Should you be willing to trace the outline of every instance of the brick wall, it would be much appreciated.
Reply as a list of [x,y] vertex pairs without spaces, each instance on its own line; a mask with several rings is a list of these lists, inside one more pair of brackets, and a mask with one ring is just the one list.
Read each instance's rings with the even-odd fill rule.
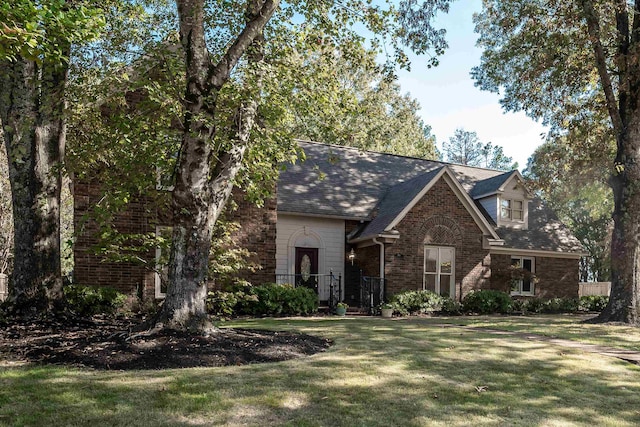
[[364,276],[380,277],[380,246],[376,244],[376,245],[355,249],[356,257],[354,264],[356,266],[361,270]]
[[[579,271],[577,259],[570,259],[546,257],[532,257],[535,261],[535,274],[539,280],[534,287],[534,296],[545,299],[559,297],[574,298],[578,296],[578,279]],[[491,284],[490,288],[500,290],[506,292],[510,292],[510,280],[509,267],[511,264],[511,256],[503,254],[491,254],[492,271]],[[526,295],[521,298],[527,298]]]
[[264,202],[264,207],[259,207],[247,200],[242,191],[235,189],[232,196],[238,207],[231,216],[232,220],[240,223],[241,227],[233,236],[233,240],[236,246],[246,248],[251,254],[249,261],[261,267],[254,272],[243,270],[238,272],[238,276],[255,284],[263,284],[269,282],[275,282],[276,262],[276,231],[277,209],[277,199],[275,195]]
[[[154,295],[154,274],[143,265],[126,262],[109,262],[103,257],[94,254],[91,249],[98,241],[96,234],[98,230],[97,222],[85,219],[85,214],[91,212],[101,198],[100,187],[99,183],[74,182],[73,186],[74,200],[74,225],[77,235],[74,247],[74,282],[83,285],[109,286],[128,294],[136,294],[147,298]],[[151,207],[149,200],[142,198],[136,198],[130,202],[126,211],[116,217],[113,224],[114,228],[123,233],[148,233],[155,232],[155,209]],[[141,256],[149,262],[154,259],[154,253],[150,252]]]
[[539,280],[535,288],[535,296],[543,298],[563,297],[564,298],[577,298],[579,286],[579,259],[570,259],[543,257],[536,257],[535,273]]
[[[99,229],[94,221],[84,219],[85,214],[92,210],[101,197],[99,183],[74,182],[74,220],[75,230],[79,233],[74,246],[74,283],[87,285],[110,286],[124,293],[140,295],[145,300],[155,298],[155,274],[143,265],[127,263],[106,262],[104,258],[93,253],[90,247],[97,243],[96,233]],[[242,192],[234,190],[233,197],[239,208],[231,214],[231,219],[240,222],[242,226],[232,237],[236,245],[246,248],[252,253],[251,261],[263,267],[255,272],[241,271],[238,276],[255,283],[273,282],[275,278],[275,268],[276,196],[265,202],[265,206],[260,208],[246,201]],[[155,204],[143,197],[134,199],[128,204],[127,209],[116,217],[112,226],[121,233],[154,233],[156,224],[166,224],[170,222],[166,214],[158,215]],[[155,260],[155,251],[151,251],[142,256],[153,267]]]
[[489,283],[491,259],[487,251],[482,248],[482,232],[470,214],[443,178],[433,186],[396,227],[401,236],[395,244],[387,246],[385,254],[386,266],[387,292],[396,293],[405,290],[422,290],[424,261],[424,248],[425,242],[435,246],[453,246],[455,250],[455,269],[456,297],[463,296],[471,290],[487,287]]
[[511,291],[511,286],[510,282],[511,278],[509,268],[511,264],[511,256],[503,254],[490,254],[491,264],[491,272],[490,283],[488,288],[508,293]]

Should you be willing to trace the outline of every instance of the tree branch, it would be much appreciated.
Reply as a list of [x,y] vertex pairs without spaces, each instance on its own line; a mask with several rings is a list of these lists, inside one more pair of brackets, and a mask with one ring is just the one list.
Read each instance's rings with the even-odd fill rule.
[[607,65],[606,58],[602,44],[600,34],[600,26],[598,18],[591,0],[581,0],[583,12],[587,23],[588,34],[594,50],[596,65],[604,92],[608,111],[611,118],[613,127],[615,132],[618,136],[622,134],[624,128],[624,124],[619,110],[610,76],[607,70]]
[[215,89],[221,88],[230,76],[231,72],[248,47],[253,43],[254,39],[261,34],[265,26],[279,5],[279,0],[250,0],[251,2],[247,9],[247,22],[244,28],[233,43],[215,66],[210,69],[208,80],[209,84]]

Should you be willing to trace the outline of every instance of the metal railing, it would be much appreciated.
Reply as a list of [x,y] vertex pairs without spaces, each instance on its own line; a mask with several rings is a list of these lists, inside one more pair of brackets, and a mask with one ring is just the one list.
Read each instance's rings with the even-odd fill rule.
[[326,302],[331,309],[335,308],[338,302],[342,301],[343,296],[342,283],[342,278],[340,274],[336,275],[331,272],[328,274],[313,274],[309,275],[295,274],[276,274],[276,283],[281,284],[290,284],[296,287],[307,287],[314,290],[318,294],[319,302]]
[[366,310],[369,314],[374,314],[375,307],[379,306],[384,300],[385,278],[366,276],[360,276],[360,307]]

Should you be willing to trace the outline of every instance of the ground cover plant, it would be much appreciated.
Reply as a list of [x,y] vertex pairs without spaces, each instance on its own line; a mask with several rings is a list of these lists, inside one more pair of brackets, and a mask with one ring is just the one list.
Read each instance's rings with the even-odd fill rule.
[[[492,316],[388,319],[337,317],[254,319],[225,322],[224,327],[243,329],[305,333],[332,340],[335,344],[326,351],[311,356],[274,363],[209,368],[124,371],[102,371],[53,366],[15,365],[4,360],[0,368],[0,426],[85,425],[172,426],[195,425],[383,426],[394,425],[419,426],[510,426],[525,425],[632,426],[640,423],[640,367],[617,359],[508,334],[496,335],[482,327],[526,328],[524,321],[535,326],[535,318],[552,330],[580,330],[584,316],[528,316]],[[589,325],[583,336],[597,332],[601,340],[615,347],[621,333],[640,341],[640,331],[626,327],[619,333],[613,325]],[[468,322],[460,327],[454,323]]]

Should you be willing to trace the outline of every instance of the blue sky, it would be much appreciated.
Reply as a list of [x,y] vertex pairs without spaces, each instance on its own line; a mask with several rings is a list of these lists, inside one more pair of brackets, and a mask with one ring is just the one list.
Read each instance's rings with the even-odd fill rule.
[[478,35],[473,32],[472,13],[481,11],[481,0],[459,0],[453,2],[449,13],[439,17],[436,24],[446,29],[449,48],[440,59],[440,66],[430,69],[426,69],[426,58],[413,57],[411,72],[401,71],[399,75],[402,92],[408,92],[419,101],[422,108],[420,113],[425,123],[431,126],[439,147],[453,135],[456,128],[461,127],[468,131],[475,131],[482,142],[490,142],[503,147],[505,153],[519,163],[520,169],[524,169],[528,158],[542,141],[542,135],[547,131],[542,125],[529,118],[523,113],[505,113],[501,108],[498,94],[481,91],[475,87],[469,73],[472,67],[479,64],[482,51],[475,46]]

